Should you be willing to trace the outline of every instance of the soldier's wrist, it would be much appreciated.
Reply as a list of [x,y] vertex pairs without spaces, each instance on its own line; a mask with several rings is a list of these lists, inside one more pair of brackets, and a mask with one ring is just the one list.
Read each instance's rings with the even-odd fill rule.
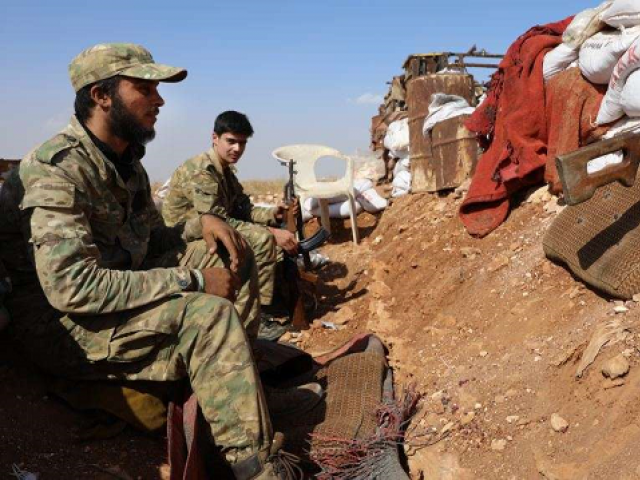
[[204,292],[205,290],[205,282],[203,273],[199,270],[191,270],[193,288],[194,291],[200,292]]
[[226,222],[226,218],[219,214],[214,212],[207,212],[200,215],[200,221],[202,222],[203,217],[208,216],[212,216],[217,218],[221,220]]

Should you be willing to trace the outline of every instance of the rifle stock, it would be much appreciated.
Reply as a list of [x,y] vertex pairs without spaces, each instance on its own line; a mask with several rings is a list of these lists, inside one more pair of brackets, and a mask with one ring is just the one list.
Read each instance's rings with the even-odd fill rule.
[[[556,164],[559,176],[562,183],[564,199],[568,205],[575,205],[590,199],[598,188],[613,182],[618,181],[628,187],[633,186],[640,163],[640,133],[629,132],[610,139],[597,142],[556,158]],[[598,165],[593,161],[599,157],[620,150],[623,154],[622,162],[605,165]]]

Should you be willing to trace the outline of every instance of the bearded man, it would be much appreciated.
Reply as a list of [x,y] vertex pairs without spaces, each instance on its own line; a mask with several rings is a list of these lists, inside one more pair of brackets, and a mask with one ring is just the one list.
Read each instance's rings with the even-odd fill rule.
[[0,198],[0,262],[6,266],[14,288],[6,303],[11,315],[11,331],[28,356],[45,371],[72,379],[172,381],[188,378],[215,441],[237,478],[284,479],[281,457],[274,451],[268,410],[254,362],[248,336],[255,335],[259,310],[256,263],[243,238],[224,221],[213,215],[202,215],[166,228],[152,200],[148,176],[140,161],[145,152],[144,144],[154,138],[156,118],[164,102],[158,91],[158,82],[179,82],[188,75],[185,69],[156,64],[147,49],[133,44],[100,44],[81,52],[68,68],[76,95],[74,116],[64,130],[29,153],[3,187]]

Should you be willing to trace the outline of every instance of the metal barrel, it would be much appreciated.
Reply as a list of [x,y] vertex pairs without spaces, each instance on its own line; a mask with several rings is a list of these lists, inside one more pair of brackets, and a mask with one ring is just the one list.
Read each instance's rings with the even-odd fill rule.
[[435,183],[430,191],[438,191],[456,188],[474,173],[478,155],[478,144],[475,135],[465,128],[464,123],[469,117],[468,115],[461,115],[443,121],[437,124],[431,132],[431,140],[432,156],[430,166],[431,177],[435,179]]
[[431,101],[431,96],[435,93],[442,93],[456,95],[466,99],[470,105],[475,106],[475,94],[473,76],[468,74],[430,74],[412,78],[408,83],[407,90],[407,101],[409,121],[410,147],[410,155],[412,167],[412,188],[413,192],[426,191],[435,191],[436,178],[432,168],[430,168],[430,163],[433,156],[432,147],[430,139],[424,137],[422,132],[425,117],[428,113],[428,108]]

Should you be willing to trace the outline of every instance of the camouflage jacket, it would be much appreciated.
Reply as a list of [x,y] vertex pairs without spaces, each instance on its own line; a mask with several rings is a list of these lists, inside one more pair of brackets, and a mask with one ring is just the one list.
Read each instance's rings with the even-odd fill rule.
[[276,226],[275,217],[275,208],[267,208],[254,206],[244,191],[234,172],[231,168],[224,169],[215,151],[212,147],[210,150],[188,160],[179,167],[173,174],[170,181],[169,191],[163,203],[162,212],[166,224],[171,226],[207,212],[212,212],[223,218],[234,228],[242,222],[248,222]]
[[126,185],[113,166],[96,146],[76,118],[72,117],[70,124],[60,133],[28,154],[0,190],[0,258],[11,275],[15,290],[39,282],[50,304],[60,312],[82,314],[99,314],[122,311],[142,306],[191,288],[191,274],[187,267],[141,270],[145,259],[186,241],[201,237],[201,227],[198,217],[169,229],[165,226],[153,202],[148,177],[139,160],[144,154],[144,146],[135,146],[133,172]]

